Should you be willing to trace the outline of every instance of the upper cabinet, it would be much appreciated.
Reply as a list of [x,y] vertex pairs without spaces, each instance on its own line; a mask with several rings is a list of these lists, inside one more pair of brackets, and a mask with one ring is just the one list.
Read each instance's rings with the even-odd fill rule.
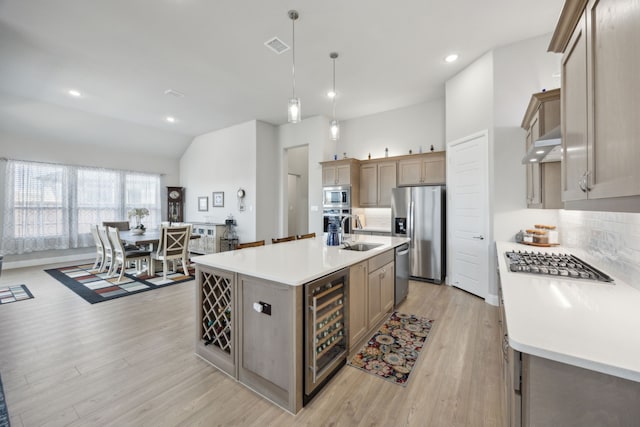
[[[640,192],[640,145],[637,141],[640,137],[639,103],[640,81],[637,77],[640,64],[637,40],[640,40],[640,3],[636,0],[583,0],[566,2],[548,50],[564,53],[562,60],[562,195],[566,207],[578,207],[588,209],[627,210],[637,211],[640,206],[639,198]],[[590,203],[570,203],[587,201]]]
[[445,157],[445,151],[409,156],[406,158],[398,160],[398,186],[440,184],[444,184],[446,180]]
[[353,206],[356,207],[359,200],[359,192],[360,160],[350,158],[340,160],[321,162],[322,168],[322,178],[323,186],[351,186],[351,198]]
[[323,168],[323,186],[344,185],[353,185],[352,173],[358,173],[358,161],[354,159],[345,159],[343,160],[339,160],[327,162],[322,162]]
[[396,187],[396,177],[397,161],[362,161],[360,168],[360,207],[391,207],[391,190]]
[[[527,131],[525,143],[525,151],[535,156],[536,149],[531,149],[537,141],[549,134],[560,126],[560,88],[533,94],[526,111],[521,126]],[[559,173],[561,164],[557,161],[543,162],[537,162],[525,161],[527,186],[526,192],[528,208],[551,208],[555,209],[563,207],[560,194],[561,182]]]

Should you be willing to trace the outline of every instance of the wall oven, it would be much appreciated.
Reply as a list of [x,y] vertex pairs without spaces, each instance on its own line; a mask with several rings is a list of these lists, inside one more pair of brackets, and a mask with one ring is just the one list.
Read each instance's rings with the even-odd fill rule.
[[306,404],[335,373],[346,363],[347,347],[347,292],[349,280],[348,267],[316,280],[305,285],[305,314],[304,385],[303,403]]
[[351,208],[351,186],[335,186],[333,187],[323,187],[323,206],[326,210],[326,208]]

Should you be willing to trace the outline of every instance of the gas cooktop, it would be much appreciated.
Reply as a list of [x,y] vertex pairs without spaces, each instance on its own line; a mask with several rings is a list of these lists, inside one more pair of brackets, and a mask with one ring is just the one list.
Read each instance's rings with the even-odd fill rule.
[[571,254],[562,254],[535,252],[519,251],[510,251],[505,254],[510,271],[547,275],[575,279],[584,279],[605,282],[613,282],[613,279],[609,276]]

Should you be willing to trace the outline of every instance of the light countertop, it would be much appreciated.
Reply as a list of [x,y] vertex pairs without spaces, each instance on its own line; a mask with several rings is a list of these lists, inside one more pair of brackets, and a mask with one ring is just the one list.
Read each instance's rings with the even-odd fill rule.
[[351,243],[363,242],[368,243],[378,243],[382,245],[364,252],[346,250],[341,246],[326,246],[326,237],[322,236],[313,239],[305,239],[238,250],[193,257],[192,260],[197,264],[226,270],[294,286],[301,285],[372,257],[409,241],[408,238],[360,235],[351,235]]
[[510,346],[516,350],[533,355],[635,381],[640,382],[640,340],[638,333],[640,329],[640,291],[617,278],[609,271],[603,271],[614,279],[613,284],[588,280],[572,279],[509,271],[504,252],[512,250],[569,253],[600,269],[597,261],[575,249],[558,247],[544,248],[523,245],[512,242],[497,242],[497,254]]

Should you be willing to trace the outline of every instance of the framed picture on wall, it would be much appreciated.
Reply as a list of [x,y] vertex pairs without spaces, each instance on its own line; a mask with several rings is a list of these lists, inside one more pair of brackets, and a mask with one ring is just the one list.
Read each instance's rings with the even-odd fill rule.
[[224,207],[224,192],[213,192],[213,207]]
[[208,197],[206,196],[201,196],[203,197],[198,197],[198,211],[208,211]]

